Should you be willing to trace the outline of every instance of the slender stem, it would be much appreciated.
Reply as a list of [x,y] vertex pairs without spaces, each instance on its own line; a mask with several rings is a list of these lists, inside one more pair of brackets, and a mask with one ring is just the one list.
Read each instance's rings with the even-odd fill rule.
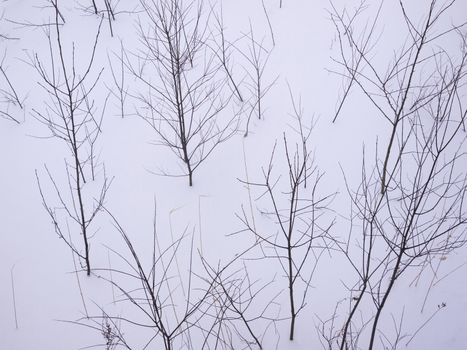
[[13,272],[15,267],[15,265],[13,265],[10,271],[11,281],[12,292],[13,298],[14,317],[15,319],[15,328],[18,329],[19,329],[18,324],[17,312],[16,301],[15,289],[14,280],[14,276]]

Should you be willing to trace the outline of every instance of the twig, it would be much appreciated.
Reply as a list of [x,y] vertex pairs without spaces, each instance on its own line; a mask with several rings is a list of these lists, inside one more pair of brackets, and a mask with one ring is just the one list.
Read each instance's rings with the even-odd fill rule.
[[15,263],[10,270],[11,282],[12,291],[13,301],[14,316],[15,322],[15,327],[18,331],[19,328],[18,323],[17,313],[16,300],[15,290],[14,277],[13,271],[14,273]]

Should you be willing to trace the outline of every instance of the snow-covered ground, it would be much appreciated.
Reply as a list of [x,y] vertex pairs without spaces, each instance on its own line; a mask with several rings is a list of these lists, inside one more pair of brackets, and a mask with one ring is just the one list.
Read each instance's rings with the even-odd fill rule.
[[[118,326],[130,349],[161,349],[165,347],[154,325],[143,311],[151,307],[139,299],[133,304],[126,293],[141,296],[143,285],[133,277],[135,263],[119,229],[124,230],[150,279],[154,276],[164,322],[172,330],[189,308],[194,308],[173,344],[173,349],[258,349],[253,333],[265,349],[306,349],[327,348],[322,334],[337,337],[332,346],[337,350],[342,328],[356,294],[350,294],[348,287],[358,288],[358,276],[336,244],[347,240],[353,224],[349,250],[360,265],[362,222],[350,219],[352,205],[346,185],[355,192],[362,178],[363,149],[367,168],[373,168],[376,157],[381,167],[392,129],[355,83],[336,121],[332,122],[348,81],[343,76],[337,27],[331,19],[333,5],[339,14],[347,7],[349,15],[360,5],[363,9],[355,18],[355,37],[364,40],[364,30],[375,32],[368,57],[383,73],[404,45],[410,44],[409,26],[422,28],[430,9],[430,1],[403,2],[411,23],[405,23],[398,2],[380,2],[338,1],[247,0],[203,2],[201,26],[208,26],[207,43],[211,48],[220,43],[216,20],[222,14],[225,39],[229,50],[228,67],[244,98],[240,102],[222,67],[216,75],[225,81],[222,97],[229,102],[218,116],[219,126],[234,118],[227,132],[235,131],[231,137],[219,144],[195,171],[191,188],[186,177],[163,176],[159,173],[180,174],[186,167],[171,149],[160,145],[161,137],[143,117],[149,111],[142,100],[157,94],[132,72],[141,68],[145,79],[159,85],[158,70],[149,62],[142,68],[137,58],[147,54],[140,31],[151,37],[148,18],[139,0],[109,1],[115,12],[111,34],[104,0],[96,2],[105,19],[93,13],[92,0],[44,1],[4,0],[0,3],[1,111],[6,112],[0,120],[0,350],[32,349],[63,350],[97,346],[112,350],[102,333],[102,325]],[[396,282],[381,316],[374,349],[391,348],[398,338],[397,348],[424,349],[465,349],[467,345],[466,246],[446,254],[430,255],[407,269]],[[92,275],[87,277],[82,260],[59,238],[41,197],[38,180],[48,207],[54,212],[65,238],[84,254],[80,226],[68,217],[47,171],[72,212],[71,195],[76,190],[72,150],[64,140],[53,136],[39,115],[55,117],[53,91],[39,75],[42,68],[48,75],[61,71],[54,4],[59,8],[60,35],[67,73],[72,77],[73,42],[77,82],[87,69],[100,22],[101,28],[92,65],[84,87],[89,89],[103,68],[99,81],[89,96],[90,107],[103,122],[95,145],[96,177],[82,188],[87,216],[97,204],[104,179],[111,183],[102,206],[88,229]],[[316,230],[324,237],[315,239],[302,271],[310,283],[297,278],[295,294],[298,307],[304,306],[297,317],[294,341],[289,341],[290,311],[286,261],[273,256],[286,256],[287,250],[270,248],[271,243],[285,244],[276,217],[267,214],[275,209],[264,186],[253,185],[264,182],[275,143],[271,180],[279,209],[288,209],[289,176],[283,139],[286,135],[292,163],[294,151],[304,155],[293,106],[303,109],[303,126],[314,125],[307,144],[316,169],[308,181],[323,173],[316,189],[316,198],[332,195],[325,208],[317,208]],[[467,2],[458,0],[442,14],[431,35],[436,38],[423,52],[424,58],[442,49],[454,61],[438,60],[440,71],[459,64],[463,49],[459,38],[467,39],[465,26],[437,39],[438,35],[467,20]],[[366,349],[375,308],[369,294],[353,319],[355,330],[363,328],[358,348]],[[255,53],[259,55],[262,77],[261,119],[256,114],[254,68],[248,60]],[[221,318],[222,302],[226,300],[218,280],[222,280],[242,315],[232,305]],[[297,221],[295,235],[314,220],[306,209]],[[420,66],[415,73],[420,82],[429,78],[433,65]],[[465,211],[461,204],[456,237],[463,239]],[[387,250],[381,240],[371,262],[378,265]],[[461,83],[455,105],[465,112],[465,87]],[[200,74],[207,58],[201,55],[189,74]],[[465,159],[460,157],[453,173],[466,177]],[[465,132],[461,129],[454,141],[466,153]],[[301,187],[300,195],[311,199],[313,186]],[[123,118],[118,86],[123,71]],[[245,221],[265,239],[262,243],[246,228]],[[210,278],[219,268],[226,268],[214,284]],[[59,88],[65,89],[62,73],[56,73]],[[157,121],[153,126],[169,132],[167,124]],[[248,137],[244,137],[249,114],[252,108]],[[434,215],[442,215],[446,207],[437,206]],[[370,28],[378,11],[380,16],[375,28]],[[384,289],[389,282],[389,274],[380,283]],[[151,9],[161,1],[147,1]],[[85,115],[83,102],[77,114]],[[454,157],[451,147],[444,157]],[[437,0],[435,10],[446,4]],[[72,94],[84,93],[80,86]],[[14,100],[13,87],[21,106]],[[413,175],[406,171],[403,181]],[[164,108],[154,102],[156,111]],[[190,1],[176,1],[186,6]]]

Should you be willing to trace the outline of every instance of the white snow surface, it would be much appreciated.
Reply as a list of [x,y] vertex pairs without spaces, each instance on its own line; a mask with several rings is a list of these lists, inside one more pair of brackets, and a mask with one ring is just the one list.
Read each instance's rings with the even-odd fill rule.
[[[158,240],[163,250],[185,233],[170,274],[171,299],[164,301],[179,311],[184,309],[191,253],[193,261],[193,300],[198,297],[205,285],[198,276],[206,276],[200,256],[214,266],[225,264],[256,242],[250,232],[239,232],[245,228],[239,218],[243,207],[250,218],[249,191],[244,181],[261,182],[273,148],[277,141],[274,173],[288,181],[282,146],[283,133],[287,134],[291,144],[297,142],[289,86],[297,102],[300,97],[306,122],[316,121],[309,143],[317,167],[324,174],[319,193],[336,193],[325,220],[336,222],[331,231],[332,235],[346,239],[349,229],[350,200],[346,190],[343,173],[354,188],[359,182],[364,147],[367,161],[373,161],[377,143],[385,145],[389,137],[387,125],[364,96],[354,88],[337,121],[331,123],[343,88],[342,77],[332,71],[343,71],[331,58],[339,56],[335,27],[330,18],[329,1],[283,0],[281,9],[278,0],[264,0],[274,35],[274,45],[261,0],[222,0],[212,4],[214,12],[222,8],[227,39],[234,41],[253,29],[255,36],[271,54],[264,72],[265,85],[277,80],[262,100],[264,111],[263,119],[252,117],[248,137],[243,137],[247,115],[240,114],[238,133],[218,146],[194,174],[194,185],[189,188],[187,178],[156,175],[162,169],[175,174],[183,165],[168,148],[155,144],[160,140],[154,130],[135,113],[143,108],[136,95],[146,93],[131,73],[125,70],[125,83],[129,93],[125,103],[125,117],[121,118],[118,99],[109,97],[97,146],[99,163],[97,180],[86,185],[86,198],[91,204],[99,193],[105,163],[105,174],[112,182],[105,200],[105,207],[125,230],[148,272],[152,259],[154,211]],[[46,27],[25,26],[18,23],[46,23],[54,20],[53,6],[47,1],[5,0],[1,2],[0,33],[17,39],[0,39],[2,64],[23,102],[23,110],[12,105],[10,112],[18,118],[20,124],[0,118],[0,350],[62,350],[106,347],[101,331],[86,326],[100,327],[102,310],[112,316],[141,321],[145,318],[107,279],[113,278],[128,291],[141,287],[138,282],[115,272],[111,277],[108,269],[132,271],[121,257],[132,258],[107,211],[99,212],[92,226],[91,251],[93,273],[89,278],[79,266],[76,275],[71,251],[57,235],[41,200],[35,173],[36,169],[50,206],[59,206],[44,166],[48,168],[65,194],[68,190],[64,159],[70,160],[70,151],[62,140],[49,136],[48,128],[34,117],[34,110],[43,112],[50,99],[39,84],[40,76],[30,64],[36,53],[48,70],[50,62]],[[331,318],[338,303],[337,328],[341,327],[348,308],[349,291],[345,288],[358,280],[342,254],[333,250],[323,254],[311,281],[304,309],[298,314],[294,341],[288,341],[288,289],[281,265],[275,259],[261,259],[261,250],[257,247],[234,262],[231,271],[241,275],[245,267],[253,290],[263,288],[248,310],[247,316],[253,318],[267,306],[265,318],[252,320],[250,325],[262,340],[263,349],[322,349],[321,322]],[[437,280],[447,276],[432,288],[421,311],[434,273],[427,267],[415,283],[419,268],[411,269],[398,281],[383,313],[380,327],[392,340],[403,315],[401,349],[465,349],[467,345],[467,287],[466,247],[461,247],[445,258],[437,272]],[[120,43],[130,55],[141,49],[137,25],[138,18],[144,27],[147,20],[137,0],[115,2],[117,13],[111,37],[107,21],[103,22],[91,76],[105,68],[91,98],[100,112],[110,87],[115,92],[108,59],[119,69]],[[83,10],[91,1],[62,0],[57,2],[67,22],[60,29],[68,61],[73,41],[78,69],[82,71],[90,55],[100,18]],[[384,67],[408,37],[397,1],[384,1],[377,29],[382,33],[371,59]],[[259,188],[250,187],[255,223],[270,235],[279,229],[261,211],[268,205]],[[121,321],[120,326],[132,349],[142,349],[155,333],[153,328],[140,327]],[[466,21],[467,3],[459,0],[443,17],[439,30]],[[244,69],[249,69],[244,59],[235,50],[231,57],[234,76],[240,81],[240,89],[246,94]],[[420,23],[429,6],[429,1],[405,2],[414,23]],[[368,1],[368,8],[360,15],[360,26],[373,19],[380,2]],[[231,335],[235,349],[258,348],[252,343],[246,345],[234,331]],[[231,103],[221,114],[220,118],[230,118],[240,107],[233,97]],[[195,327],[191,330],[195,349],[201,349],[203,334]],[[336,0],[336,8],[355,8],[361,2]],[[458,41],[440,42],[446,50],[458,51]],[[73,241],[81,249],[79,228],[71,231]],[[160,339],[156,338],[147,349],[163,349]],[[183,349],[189,346],[177,339],[173,348]],[[363,318],[368,319],[374,311],[369,303]],[[84,304],[95,321],[86,319]],[[238,45],[246,50],[249,42],[240,40]],[[446,306],[424,325],[444,302]],[[84,303],[77,282],[78,276],[83,295]],[[418,334],[406,345],[410,338],[420,328]],[[183,281],[180,287],[178,270]]]

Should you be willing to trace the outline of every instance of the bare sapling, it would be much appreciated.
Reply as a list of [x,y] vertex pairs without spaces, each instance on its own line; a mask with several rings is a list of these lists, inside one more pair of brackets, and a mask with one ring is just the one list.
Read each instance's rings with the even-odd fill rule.
[[246,101],[247,107],[247,117],[244,136],[247,137],[249,133],[251,119],[253,115],[258,119],[264,119],[265,108],[264,105],[264,98],[277,81],[278,76],[271,81],[267,81],[265,78],[265,74],[267,66],[272,50],[266,47],[264,43],[265,39],[258,41],[254,33],[252,24],[250,23],[249,33],[243,38],[249,41],[247,50],[243,50],[236,45],[237,52],[247,61],[244,67],[246,76],[244,85],[248,92],[249,97]]
[[[67,52],[62,35],[58,7],[55,11],[55,25],[45,31],[48,41],[50,56],[47,63],[36,53],[32,58],[32,63],[40,77],[39,84],[48,97],[42,109],[33,109],[33,116],[49,129],[50,137],[63,141],[69,151],[69,157],[65,159],[66,186],[62,186],[45,165],[45,170],[58,204],[53,206],[49,204],[48,195],[40,181],[39,174],[36,169],[36,176],[43,204],[52,221],[57,234],[80,259],[89,277],[91,273],[90,238],[95,232],[92,225],[96,216],[101,210],[110,182],[106,175],[103,166],[99,161],[96,152],[96,143],[101,132],[107,97],[99,107],[93,97],[103,69],[95,73],[93,68],[102,22],[100,21],[92,46],[91,56],[80,73],[75,57],[75,45],[72,43],[71,52]],[[94,196],[86,191],[86,185],[92,181],[99,181],[101,185],[100,190]],[[69,223],[72,234],[80,234],[82,241],[82,247],[75,245],[68,236],[66,227]]]
[[[376,147],[376,159],[370,163],[363,154],[360,183],[355,186],[347,183],[348,192],[352,205],[351,228],[348,238],[335,241],[355,273],[356,281],[349,285],[349,307],[342,328],[336,329],[337,336],[333,338],[332,345],[340,349],[375,348],[394,348],[400,340],[401,328],[392,339],[381,326],[382,319],[390,310],[388,304],[398,285],[415,269],[424,270],[435,259],[444,257],[465,244],[467,231],[467,211],[465,205],[467,178],[465,167],[466,144],[464,128],[467,110],[462,97],[465,92],[467,45],[459,30],[463,25],[439,32],[439,23],[453,7],[455,2],[443,3],[433,0],[425,11],[422,22],[417,25],[402,1],[399,6],[401,17],[406,26],[409,40],[396,50],[384,71],[372,61],[372,49],[381,44],[374,38],[375,28],[383,10],[380,6],[372,23],[362,35],[357,30],[361,11],[357,10],[357,16],[344,15],[334,8],[332,18],[337,29],[341,55],[340,64],[350,87],[357,89],[378,112],[381,119],[388,126],[383,149]],[[458,51],[451,53],[439,46],[439,40],[459,40]],[[369,304],[373,312],[370,316],[364,311]]]
[[[193,175],[198,168],[212,153],[219,145],[234,135],[237,129],[237,116],[226,109],[233,95],[228,89],[228,78],[225,74],[222,63],[216,59],[216,55],[222,55],[212,51],[212,45],[207,45],[212,36],[210,25],[212,12],[205,8],[203,1],[194,0],[190,1],[172,0],[154,1],[142,0],[141,4],[147,22],[139,24],[139,34],[142,47],[140,51],[129,57],[128,68],[142,85],[145,92],[135,93],[144,106],[136,112],[150,125],[157,135],[161,145],[168,147],[181,163],[181,173],[162,171],[162,175],[187,177],[189,185],[193,186]],[[135,56],[141,69],[136,69],[131,61]]]
[[[258,198],[265,208],[260,210],[262,214],[272,220],[275,228],[272,233],[268,233],[259,227],[258,222],[254,226],[244,210],[242,215],[238,216],[245,226],[244,231],[252,233],[260,243],[265,253],[263,259],[271,259],[277,262],[286,278],[288,297],[290,321],[289,339],[294,340],[297,317],[307,304],[307,296],[315,270],[323,253],[327,251],[326,238],[334,222],[333,218],[328,217],[331,213],[330,206],[334,194],[322,195],[320,186],[324,174],[320,172],[314,162],[313,156],[308,145],[310,141],[311,127],[304,124],[302,107],[292,98],[294,109],[294,116],[297,126],[296,130],[300,141],[291,145],[290,137],[284,133],[281,147],[282,155],[280,164],[276,154],[280,146],[275,144],[268,166],[263,171],[263,180],[254,182],[250,181],[247,185],[262,190]],[[279,165],[286,170],[282,175],[275,174],[274,167]]]

